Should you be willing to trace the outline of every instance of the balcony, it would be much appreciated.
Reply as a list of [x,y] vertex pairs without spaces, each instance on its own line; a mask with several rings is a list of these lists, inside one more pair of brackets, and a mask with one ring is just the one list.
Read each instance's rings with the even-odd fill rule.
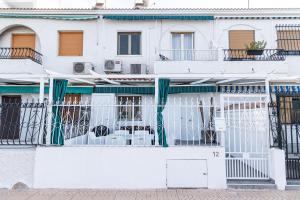
[[0,48],[0,73],[36,73],[38,74],[43,73],[43,68],[41,67],[42,63],[42,54],[32,49],[28,48]]
[[29,59],[41,65],[42,65],[42,54],[41,54],[30,48],[0,48],[0,59]]
[[180,50],[172,49],[170,50],[160,50],[159,53],[159,57],[161,61],[214,61],[218,60],[218,50]]
[[154,72],[157,74],[249,74],[249,76],[256,74],[258,75],[277,74],[283,74],[288,73],[288,66],[286,58],[282,50],[274,49],[265,49],[261,55],[248,55],[245,49],[232,50],[228,49],[224,50],[209,49],[207,50],[159,50],[157,56],[158,60],[154,62]]
[[256,51],[252,52],[248,51],[245,49],[225,49],[224,52],[224,61],[285,61],[286,57],[284,53],[284,50],[278,49],[265,49],[261,51]]

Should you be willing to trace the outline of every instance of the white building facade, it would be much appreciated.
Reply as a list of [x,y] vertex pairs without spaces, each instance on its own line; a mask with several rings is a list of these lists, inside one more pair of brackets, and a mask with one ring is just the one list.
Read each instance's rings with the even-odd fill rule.
[[0,187],[12,187],[15,183],[22,182],[34,188],[225,188],[240,181],[258,185],[265,183],[283,190],[291,180],[300,180],[300,149],[298,129],[298,96],[300,92],[298,63],[300,48],[300,9],[150,9],[144,8],[124,9],[18,9],[0,9],[0,94],[1,98],[0,161],[6,167],[0,168]]

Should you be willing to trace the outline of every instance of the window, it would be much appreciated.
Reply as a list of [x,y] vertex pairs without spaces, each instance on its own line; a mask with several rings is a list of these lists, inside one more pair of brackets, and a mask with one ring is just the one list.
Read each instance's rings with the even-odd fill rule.
[[79,31],[75,32],[59,32],[59,56],[82,56],[83,54],[83,32]]
[[140,32],[137,32],[133,33],[118,33],[118,55],[141,55],[141,34]]
[[172,33],[172,52],[173,60],[193,60],[194,38],[194,34],[192,33]]
[[289,55],[299,55],[300,53],[300,26],[288,25],[278,25],[276,26],[277,32],[277,45],[278,49],[282,49],[286,51],[284,52]]
[[142,105],[141,96],[119,96],[117,100],[118,106],[118,120],[121,121],[141,121],[142,119]]
[[281,123],[283,123],[290,124],[290,123],[294,124],[296,123],[300,123],[300,98],[294,97],[280,97],[280,103]]
[[255,41],[255,31],[253,30],[230,30],[229,33],[229,49],[233,51],[231,51],[229,56],[234,59],[236,58],[238,59],[247,57],[246,46],[250,44],[251,42]]

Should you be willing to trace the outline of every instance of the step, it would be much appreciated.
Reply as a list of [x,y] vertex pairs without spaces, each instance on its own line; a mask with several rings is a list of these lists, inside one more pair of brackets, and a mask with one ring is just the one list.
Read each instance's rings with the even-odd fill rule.
[[286,190],[300,190],[300,180],[287,180]]
[[268,180],[228,180],[227,183],[228,188],[233,189],[276,189],[276,186],[274,180],[270,180],[272,179]]

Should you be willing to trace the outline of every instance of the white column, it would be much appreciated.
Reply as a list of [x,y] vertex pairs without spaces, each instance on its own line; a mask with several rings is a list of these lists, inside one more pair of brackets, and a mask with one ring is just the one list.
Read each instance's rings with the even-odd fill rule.
[[44,91],[45,81],[43,77],[41,77],[40,80],[39,95],[39,103],[43,103],[44,99]]
[[270,101],[270,85],[269,80],[267,77],[265,81],[266,93],[266,103],[269,103]]
[[154,106],[155,112],[154,110],[155,116],[154,124],[155,126],[155,145],[158,146],[159,144],[158,136],[157,127],[158,123],[157,122],[157,113],[158,99],[158,95],[159,85],[158,80],[160,79],[156,78],[155,79],[155,101]]
[[52,109],[53,101],[52,103],[53,95],[53,78],[50,78],[49,89],[48,105],[47,112],[47,131],[46,144],[51,144],[51,136],[52,120]]

